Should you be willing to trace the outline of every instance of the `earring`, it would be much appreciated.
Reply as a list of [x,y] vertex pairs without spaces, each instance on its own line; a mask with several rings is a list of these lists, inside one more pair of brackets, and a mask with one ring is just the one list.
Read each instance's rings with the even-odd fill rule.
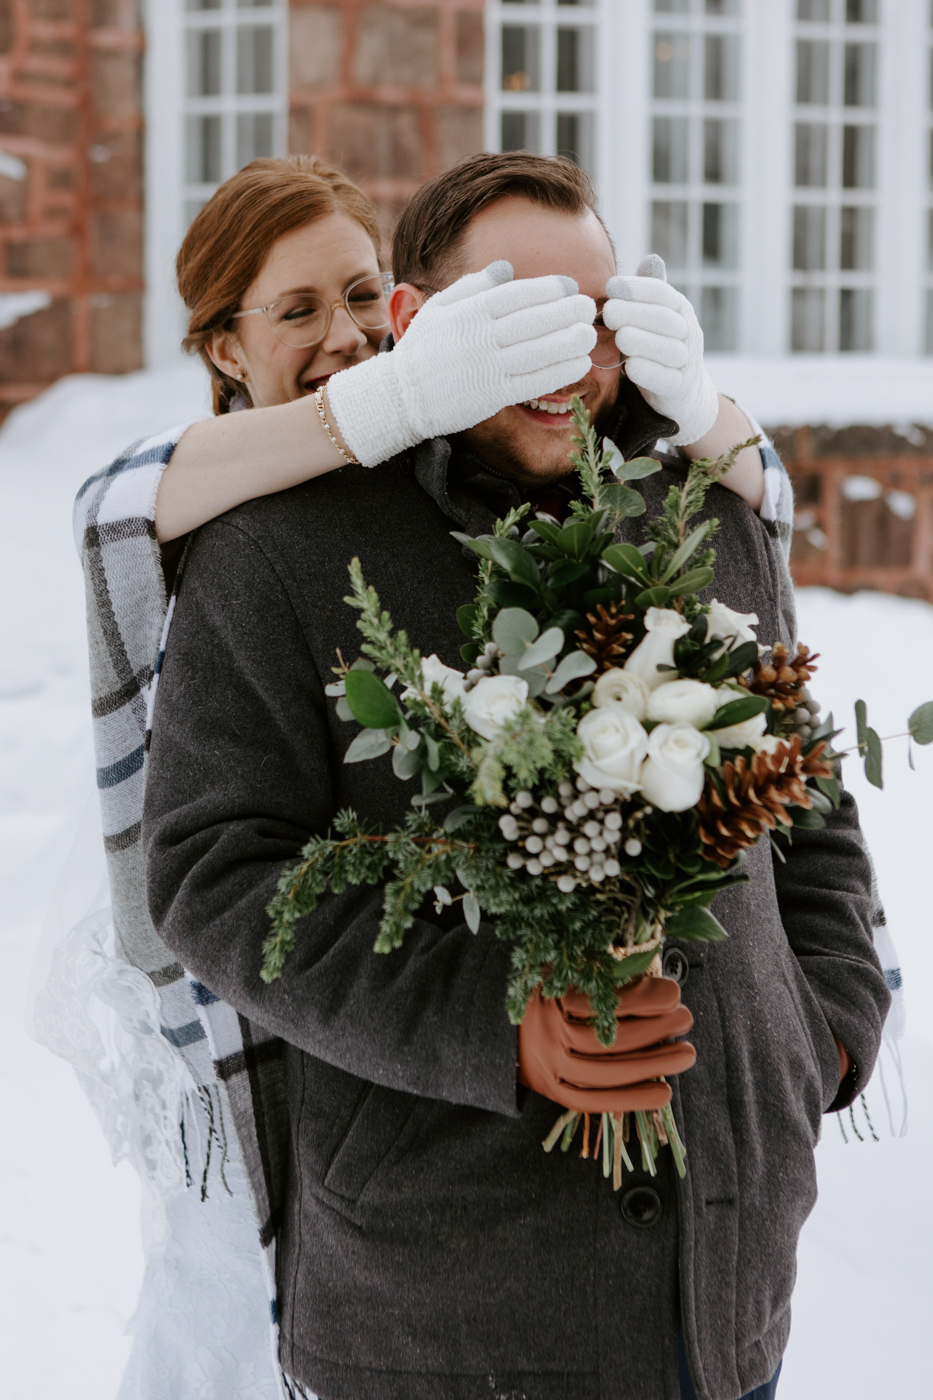
[[237,374],[237,379],[243,382],[246,378],[246,375],[244,371],[240,370]]

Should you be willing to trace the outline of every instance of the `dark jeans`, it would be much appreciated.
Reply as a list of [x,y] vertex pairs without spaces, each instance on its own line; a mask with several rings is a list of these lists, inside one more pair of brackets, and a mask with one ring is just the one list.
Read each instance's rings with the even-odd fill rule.
[[[698,1400],[689,1371],[682,1335],[678,1334],[677,1342],[681,1400]],[[776,1372],[770,1380],[747,1394],[741,1400],[775,1400],[777,1385],[781,1369],[780,1363]]]

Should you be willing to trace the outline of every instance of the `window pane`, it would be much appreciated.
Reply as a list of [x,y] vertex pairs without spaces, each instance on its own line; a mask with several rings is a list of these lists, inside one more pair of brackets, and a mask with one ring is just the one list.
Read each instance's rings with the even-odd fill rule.
[[928,270],[933,271],[933,208],[928,213],[928,231],[927,262]]
[[798,123],[795,128],[795,184],[799,187],[825,187],[827,183],[827,156],[828,128],[825,124]]
[[702,207],[702,259],[704,266],[734,269],[738,264],[738,206],[734,204],[704,203]]
[[557,28],[557,77],[556,86],[558,92],[594,92],[593,28],[584,29],[570,28]]
[[926,294],[926,313],[925,344],[924,348],[927,355],[933,355],[933,289],[929,289]]
[[251,8],[271,8],[275,0],[238,0],[238,7],[246,9]]
[[739,41],[736,35],[708,35],[705,41],[704,93],[707,100],[718,101],[736,101],[739,95]]
[[574,163],[586,170],[593,170],[593,130],[594,122],[592,113],[558,113],[556,124],[556,145],[557,155],[569,157]]
[[732,16],[739,14],[739,0],[705,0],[705,11],[707,15]]
[[540,117],[538,113],[530,112],[502,112],[501,117],[501,151],[524,150],[539,153],[541,145],[540,134]]
[[704,334],[704,347],[707,352],[729,353],[738,349],[738,290],[733,287],[704,287],[701,292],[700,303],[700,319]]
[[929,144],[929,182],[932,188],[933,186],[933,130],[931,130]]
[[672,267],[685,267],[688,262],[688,204],[683,201],[655,201],[652,206],[652,230],[651,247]]
[[690,40],[687,36],[670,33],[656,33],[654,52],[654,97],[664,99],[686,99],[689,95]]
[[186,7],[188,11],[194,11],[199,12],[203,11],[216,10],[221,9],[221,0],[187,0]]
[[825,295],[823,289],[795,288],[792,292],[791,315],[791,350],[796,353],[821,353],[824,349]]
[[825,22],[829,20],[829,0],[798,0],[797,9],[797,18],[802,21]]
[[689,13],[689,0],[654,0],[654,8],[657,13],[673,13],[684,14]]
[[704,165],[703,178],[706,183],[731,185],[739,183],[738,156],[739,132],[738,123],[730,119],[706,119],[704,123],[703,133],[704,147]]
[[503,26],[501,48],[502,56],[502,89],[508,91],[540,91],[540,30],[536,27]]
[[192,184],[216,184],[222,180],[222,118],[218,115],[192,116],[187,119],[187,183]]
[[222,82],[221,53],[222,33],[218,30],[194,30],[188,32],[188,95],[193,97],[220,95]]
[[237,166],[241,168],[255,159],[274,156],[274,119],[272,113],[251,113],[239,115],[237,119]]
[[825,248],[826,244],[826,208],[818,206],[798,206],[794,209],[793,232],[793,269],[807,272],[823,270],[826,266]]
[[875,105],[876,71],[877,46],[873,44],[846,44],[844,55],[844,101],[846,106],[855,107],[870,107]]
[[796,47],[796,102],[800,104],[825,105],[829,99],[829,57],[830,47],[828,41],[798,41]]
[[841,216],[840,231],[840,260],[839,265],[842,270],[869,271],[873,265],[873,226],[874,210],[863,207],[843,207],[840,212]]
[[653,124],[653,179],[655,183],[670,184],[682,184],[688,182],[688,148],[689,126],[687,117],[655,117]]
[[878,19],[878,0],[846,0],[846,23],[876,23]]
[[871,352],[873,341],[872,325],[873,295],[869,289],[841,289],[839,295],[839,351],[844,352]]
[[874,187],[874,128],[865,126],[846,126],[843,130],[843,187],[849,189],[861,188],[865,189]]
[[274,31],[270,28],[247,27],[239,29],[237,35],[237,91],[241,94],[271,94],[274,90]]

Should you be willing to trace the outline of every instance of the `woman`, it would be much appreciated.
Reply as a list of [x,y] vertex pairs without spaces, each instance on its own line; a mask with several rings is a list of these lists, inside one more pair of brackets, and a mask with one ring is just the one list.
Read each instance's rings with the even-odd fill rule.
[[[178,286],[191,315],[185,348],[200,354],[212,378],[214,416],[136,446],[83,486],[76,504],[76,530],[87,582],[96,753],[116,944],[108,995],[124,1007],[125,1044],[141,1047],[135,1057],[136,1161],[163,1211],[160,1247],[152,1255],[135,1324],[136,1341],[119,1400],[270,1397],[279,1393],[268,1329],[269,1307],[256,1216],[268,1214],[262,1200],[253,1199],[212,1061],[224,1048],[208,1041],[198,1015],[210,993],[190,984],[154,934],[146,908],[139,837],[147,728],[172,589],[189,531],[255,495],[282,490],[357,458],[369,466],[433,434],[458,431],[526,397],[550,392],[587,371],[595,306],[557,276],[514,284],[505,264],[459,282],[439,296],[406,339],[405,353],[375,357],[389,321],[375,210],[366,197],[338,171],[310,157],[255,161],[221,188],[192,224],[178,257]],[[152,1005],[148,1038],[138,1030],[146,995]],[[331,404],[332,376],[339,374],[342,391]],[[184,1173],[170,1190],[172,1163]]]

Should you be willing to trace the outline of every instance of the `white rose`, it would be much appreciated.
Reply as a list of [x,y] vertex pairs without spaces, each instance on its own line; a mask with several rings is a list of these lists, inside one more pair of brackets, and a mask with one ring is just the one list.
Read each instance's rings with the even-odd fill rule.
[[742,614],[713,599],[707,617],[707,641],[717,637],[728,642],[727,650],[733,650],[745,642],[757,640],[753,627],[759,624],[759,616],[754,613]]
[[[442,687],[445,704],[451,704],[455,698],[465,699],[465,678],[463,673],[442,663],[435,653],[428,657],[421,659],[422,674],[426,691],[430,695],[432,684],[437,683]],[[416,692],[410,688],[406,688],[400,696],[403,702],[416,696]]]
[[713,718],[718,707],[716,692],[712,686],[692,679],[681,679],[661,686],[652,692],[648,702],[646,714],[647,719],[667,723],[692,725],[699,729],[705,727]]
[[612,704],[618,704],[640,721],[644,718],[648,699],[648,691],[641,679],[619,668],[612,668],[604,673],[595,684],[592,701],[597,708]]
[[648,609],[645,615],[646,636],[624,663],[624,670],[631,675],[637,676],[650,691],[662,684],[679,678],[676,671],[658,671],[658,665],[673,667],[673,655],[674,643],[690,629],[690,623],[674,610],[653,607]]
[[[759,713],[742,722],[715,729],[715,724],[710,726],[710,731],[722,748],[739,749],[748,747],[757,748],[766,730],[766,718],[764,713]],[[723,687],[715,691],[719,708],[743,697],[747,692],[734,690],[728,687]]]
[[641,775],[642,797],[663,811],[684,811],[696,805],[702,793],[705,779],[704,761],[710,752],[709,739],[690,724],[659,724],[649,736],[648,755],[643,765]]
[[626,797],[638,790],[640,769],[648,748],[648,736],[639,721],[619,703],[612,703],[589,711],[578,724],[577,733],[583,745],[584,757],[574,763],[575,770],[595,789],[609,789]]
[[463,698],[463,710],[466,721],[475,732],[485,739],[493,740],[502,728],[511,722],[528,701],[528,682],[510,674],[482,678]]

